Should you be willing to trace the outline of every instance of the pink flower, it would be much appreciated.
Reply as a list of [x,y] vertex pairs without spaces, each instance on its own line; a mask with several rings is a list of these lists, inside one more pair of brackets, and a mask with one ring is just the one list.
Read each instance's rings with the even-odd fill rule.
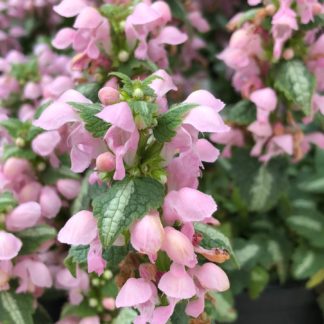
[[160,220],[160,215],[156,212],[152,212],[145,216],[139,221],[135,221],[131,228],[131,244],[138,252],[143,253],[148,255],[152,263],[155,263],[157,257],[157,253],[161,248],[164,237],[164,230]]
[[139,134],[134,121],[131,110],[126,102],[122,102],[113,105],[107,106],[99,113],[96,116],[107,122],[112,124],[105,136],[105,139],[111,151],[115,154],[116,160],[116,169],[114,175],[114,180],[122,180],[125,176],[125,170],[124,161],[127,165],[131,165],[135,156],[139,139]]
[[80,211],[71,217],[64,226],[58,233],[58,240],[62,243],[73,245],[88,245],[97,238],[98,232],[97,227],[96,220],[91,212],[87,211]]
[[22,244],[21,240],[16,237],[12,234],[8,233],[4,231],[0,231],[0,261],[5,261],[10,260],[17,256],[22,246]]
[[295,11],[290,8],[292,0],[280,0],[280,7],[276,14],[273,16],[272,23],[272,34],[275,42],[274,46],[273,55],[275,59],[279,59],[281,55],[283,46],[286,41],[290,38],[294,30],[298,30],[298,26]]
[[217,210],[217,206],[212,197],[201,192],[195,189],[189,188],[183,188],[178,191],[173,191],[169,192],[165,198],[163,209],[163,215],[167,222],[174,222],[175,220],[179,220],[185,223],[195,221],[202,221],[212,216],[213,213]]
[[42,188],[40,195],[39,201],[41,208],[42,215],[47,218],[54,218],[59,212],[62,206],[62,202],[55,189],[51,187],[47,186],[46,186]]
[[97,239],[96,239],[90,243],[90,248],[87,257],[88,269],[88,273],[95,272],[100,276],[103,273],[106,266],[106,262],[102,257],[102,246],[100,241],[98,237]]
[[64,196],[67,199],[71,200],[77,197],[80,191],[81,186],[80,181],[71,179],[61,179],[57,181],[56,185],[58,192]]
[[187,299],[193,297],[196,293],[196,288],[193,280],[189,274],[185,270],[184,266],[173,263],[169,271],[164,274],[159,281],[158,288],[169,297],[181,299]]
[[48,288],[52,286],[52,278],[49,270],[46,265],[41,262],[30,259],[23,259],[22,261],[18,262],[15,266],[12,273],[20,279],[19,286],[16,291],[19,293],[24,292],[30,292],[34,293],[37,288]]
[[190,267],[191,268],[197,264],[197,260],[196,256],[194,252],[194,248],[191,242],[186,235],[179,231],[171,227],[167,227],[164,229],[165,233],[165,237],[163,243],[162,250],[164,250],[170,258],[173,261],[178,264]]
[[41,216],[41,208],[39,204],[35,202],[28,202],[21,204],[12,211],[6,218],[6,225],[9,230],[14,231],[20,231],[32,227],[36,225]]

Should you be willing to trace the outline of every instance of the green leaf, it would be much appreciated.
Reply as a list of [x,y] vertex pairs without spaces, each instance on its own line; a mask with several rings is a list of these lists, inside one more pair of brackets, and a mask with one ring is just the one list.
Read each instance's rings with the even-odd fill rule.
[[69,102],[69,104],[79,111],[80,116],[83,121],[84,121],[86,130],[90,132],[94,137],[99,138],[103,137],[107,131],[110,126],[110,124],[95,116],[97,114],[102,110],[102,108],[101,104],[97,103],[91,104],[84,104],[72,102]]
[[260,266],[255,266],[250,273],[249,292],[250,298],[254,299],[258,298],[264,289],[265,289],[269,282],[270,277],[268,271],[262,267]]
[[50,240],[55,239],[56,235],[56,230],[52,227],[48,225],[44,224],[29,228],[22,231],[16,233],[16,236],[20,238],[22,240],[23,244],[22,248],[19,253],[19,254],[23,255],[25,254],[29,254],[36,251],[42,244]]
[[103,258],[106,260],[110,270],[116,273],[119,269],[119,265],[121,261],[125,259],[130,250],[130,246],[129,245],[126,245],[122,246],[112,246],[104,250],[103,254]]
[[10,158],[13,157],[30,160],[34,160],[38,157],[37,156],[31,149],[24,148],[20,148],[13,145],[5,145],[3,151],[1,158],[4,162],[5,161]]
[[104,247],[109,247],[116,239],[118,235],[126,229],[135,219],[143,216],[152,209],[157,209],[163,204],[164,190],[163,185],[157,181],[150,178],[142,177],[137,178],[126,178],[120,182],[116,182],[108,191],[108,192],[94,199],[93,204],[93,211],[98,220],[99,233],[101,241]]
[[37,323],[46,324],[52,324],[54,323],[50,316],[46,310],[42,305],[38,304],[38,306],[33,316],[33,322],[37,324]]
[[208,298],[206,302],[205,310],[208,315],[208,317],[214,321],[224,323],[229,323],[235,321],[237,318],[237,313],[234,307],[234,301],[231,290],[223,293],[219,293],[214,291],[208,291]]
[[72,171],[71,170],[70,168],[64,165],[63,165],[56,169],[49,167],[39,174],[39,176],[43,184],[50,185],[55,185],[58,180],[63,179],[72,179],[79,180],[80,176]]
[[194,226],[196,231],[202,234],[203,240],[201,241],[201,245],[205,248],[207,249],[218,248],[226,250],[231,256],[236,264],[239,266],[239,264],[238,260],[235,255],[231,244],[229,240],[224,234],[214,227],[211,226],[206,224],[200,223],[195,223]]
[[184,6],[181,1],[175,0],[166,0],[166,1],[169,5],[172,13],[172,17],[185,21],[187,20],[187,14]]
[[260,10],[260,8],[254,8],[256,9],[251,9],[244,12],[240,15],[239,21],[237,25],[237,28],[239,28],[246,22],[251,21],[255,18],[257,14]]
[[283,159],[279,158],[272,159],[267,165],[262,164],[255,158],[250,156],[249,152],[246,150],[238,149],[234,151],[232,162],[232,175],[234,179],[234,183],[238,187],[240,195],[246,203],[249,210],[261,212],[267,211],[277,204],[277,202],[287,187],[287,172],[285,171],[287,167],[287,161]]
[[306,284],[306,287],[309,289],[315,288],[317,286],[323,282],[324,282],[324,268],[322,269],[321,269],[317,272],[310,278]]
[[0,193],[0,213],[6,213],[16,206],[17,204],[17,202],[12,193],[7,191],[3,191],[5,192]]
[[144,129],[149,127],[153,125],[158,108],[157,104],[153,103],[149,103],[145,101],[130,101],[129,104],[135,116],[135,121],[140,124],[140,129]]
[[69,316],[75,316],[80,318],[89,317],[97,315],[97,311],[96,308],[93,308],[89,306],[86,300],[85,300],[80,304],[79,305],[65,304],[64,306],[61,313],[61,319],[62,319]]
[[288,225],[291,230],[303,237],[307,239],[311,245],[315,247],[324,248],[324,215],[319,213],[315,210],[307,209],[303,209],[305,210],[300,210],[287,218],[286,220]]
[[186,306],[187,306],[185,302],[178,302],[176,306],[174,311],[170,319],[172,324],[188,324],[190,321],[188,316],[185,312]]
[[303,191],[313,193],[324,193],[324,176],[314,175],[301,182],[298,184],[298,188]]
[[33,306],[33,297],[29,294],[18,294],[14,292],[10,291],[0,291],[0,321],[4,324],[33,324],[32,315],[34,311]]
[[235,104],[228,107],[227,106],[226,113],[226,117],[225,115],[226,120],[227,120],[240,126],[245,126],[250,124],[254,121],[256,120],[256,108],[254,104],[250,101],[246,100],[241,100]]
[[169,111],[162,115],[158,117],[157,122],[157,126],[153,130],[154,135],[156,139],[160,142],[169,142],[176,134],[176,130],[181,124],[185,116],[189,111],[197,106],[196,104],[191,104],[184,103],[171,107]]
[[280,63],[275,69],[275,76],[274,88],[278,91],[282,93],[288,101],[294,104],[298,107],[303,111],[305,115],[309,115],[311,112],[311,103],[314,92],[315,91],[316,81],[315,77],[309,71],[305,65],[301,60],[295,59]]
[[20,131],[23,126],[24,123],[18,119],[14,118],[8,118],[10,119],[1,120],[0,123],[0,127],[2,127],[6,129],[11,136],[15,138],[18,137]]
[[138,315],[136,311],[130,308],[122,308],[116,318],[113,319],[111,323],[114,324],[131,324],[133,323],[135,318]]
[[98,93],[101,87],[101,84],[99,83],[84,83],[86,84],[81,84],[76,87],[76,90],[82,94],[87,98],[93,102],[97,102],[99,101],[98,97]]
[[294,278],[299,280],[308,278],[312,276],[317,272],[323,268],[324,268],[324,253],[321,251],[312,250],[304,246],[299,246],[295,251],[292,257],[293,264],[292,265],[292,273]]
[[89,249],[89,245],[80,245],[78,246],[71,246],[68,254],[64,261],[64,264],[68,269],[75,278],[76,276],[76,271],[77,265],[86,265],[87,261],[87,257]]
[[239,264],[241,268],[245,268],[252,269],[257,263],[258,262],[262,252],[261,246],[257,242],[250,240],[252,241],[247,241],[242,239],[238,239],[234,241],[234,251]]

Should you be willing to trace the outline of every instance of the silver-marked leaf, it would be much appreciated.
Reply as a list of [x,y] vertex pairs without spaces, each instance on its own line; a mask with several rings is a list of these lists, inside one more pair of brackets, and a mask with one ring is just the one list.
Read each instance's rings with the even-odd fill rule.
[[116,239],[118,235],[126,229],[134,220],[143,216],[152,209],[157,209],[162,205],[164,194],[164,188],[162,184],[153,179],[145,177],[140,177],[138,178],[125,178],[123,181],[117,182],[105,193],[94,199],[93,204],[93,208],[94,216],[98,219],[99,235],[102,243],[104,247],[109,247]]

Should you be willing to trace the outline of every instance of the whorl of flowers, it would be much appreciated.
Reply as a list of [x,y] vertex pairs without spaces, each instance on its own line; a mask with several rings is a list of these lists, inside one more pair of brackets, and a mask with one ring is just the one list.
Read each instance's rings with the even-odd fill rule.
[[[318,1],[301,1],[283,0],[278,1],[249,1],[250,6],[261,5],[246,12],[237,14],[228,24],[229,29],[233,31],[228,47],[217,56],[233,71],[232,80],[233,86],[242,96],[243,100],[229,110],[227,121],[233,125],[232,131],[224,135],[213,137],[213,141],[227,145],[225,153],[229,155],[231,146],[243,146],[245,141],[249,142],[249,137],[253,137],[254,144],[250,155],[259,157],[261,161],[267,161],[275,156],[283,154],[292,156],[295,161],[302,158],[310,148],[310,143],[324,148],[324,133],[317,131],[316,120],[320,118],[319,114],[323,114],[323,72],[324,35],[319,27],[323,18],[323,4]],[[244,120],[239,118],[244,114]]]
[[[199,178],[203,169],[203,162],[212,163],[218,158],[219,152],[202,134],[222,134],[230,131],[219,114],[225,105],[206,90],[193,91],[182,103],[170,105],[166,95],[178,89],[168,72],[170,56],[181,53],[179,46],[189,39],[182,25],[174,26],[169,6],[163,1],[123,1],[116,4],[105,4],[98,8],[94,1],[64,0],[53,8],[61,17],[75,17],[73,28],[65,27],[58,31],[51,44],[58,49],[72,48],[75,54],[71,60],[65,55],[56,54],[45,44],[36,45],[33,55],[27,56],[13,50],[7,52],[0,65],[1,101],[0,129],[1,133],[0,196],[0,290],[32,294],[36,299],[49,287],[67,290],[71,304],[87,310],[85,318],[68,310],[63,315],[62,323],[104,323],[119,315],[115,308],[136,308],[134,323],[166,323],[171,317],[177,304],[184,305],[185,313],[192,318],[203,317],[206,294],[211,291],[223,292],[229,288],[229,281],[224,271],[216,264],[228,260],[232,255],[232,250],[225,236],[214,227],[219,223],[212,217],[218,208],[212,197],[198,190]],[[196,8],[190,14],[189,20],[196,29],[206,32],[208,25]],[[72,245],[63,265],[64,248],[59,242]]]

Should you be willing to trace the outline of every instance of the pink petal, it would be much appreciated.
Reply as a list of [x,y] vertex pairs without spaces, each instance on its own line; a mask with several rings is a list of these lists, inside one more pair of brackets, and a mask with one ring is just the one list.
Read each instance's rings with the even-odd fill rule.
[[81,187],[80,181],[71,179],[59,179],[57,183],[57,188],[60,194],[61,194],[66,198],[70,200],[71,200],[77,197],[80,191],[80,187]]
[[130,108],[126,102],[121,102],[116,104],[108,106],[107,106],[99,113],[96,116],[101,119],[105,121],[126,131],[130,132],[134,131],[135,127],[136,127],[134,122],[132,113]]
[[97,228],[96,220],[91,212],[87,211],[81,211],[71,217],[60,231],[58,234],[58,240],[62,243],[73,245],[87,245],[91,243],[96,237],[98,233]]
[[164,96],[167,93],[171,90],[177,90],[177,88],[173,82],[173,81],[170,75],[163,70],[159,70],[152,74],[161,78],[159,78],[154,80],[149,86],[154,90],[156,95],[160,97]]
[[196,151],[197,150],[199,156],[202,161],[211,163],[216,161],[220,154],[219,150],[214,147],[208,140],[204,139],[200,139],[196,142],[195,147]]
[[277,104],[277,98],[276,94],[274,90],[270,88],[264,88],[255,91],[250,95],[250,99],[257,107],[258,108],[271,112],[272,111],[276,108]]
[[161,278],[157,287],[169,297],[183,299],[187,299],[193,297],[196,293],[196,288],[193,280],[185,270],[183,266],[173,263],[171,266],[170,271],[166,272]]
[[199,298],[192,300],[187,304],[185,311],[186,314],[192,317],[196,318],[204,311],[205,303],[205,297],[203,293]]
[[48,156],[53,153],[56,147],[59,143],[61,139],[59,132],[55,131],[49,131],[40,134],[35,137],[32,142],[32,148],[34,152],[41,156]]
[[288,134],[285,135],[282,135],[273,137],[274,144],[275,142],[278,147],[279,147],[286,153],[290,155],[294,154],[293,153],[293,145],[294,147],[293,139],[292,135]]
[[47,266],[45,265],[41,262],[33,261],[29,261],[27,267],[31,280],[35,286],[42,287],[46,287],[48,288],[52,286],[52,279],[51,274]]
[[43,216],[47,218],[54,218],[59,212],[62,206],[62,202],[57,193],[56,190],[48,186],[46,186],[42,188],[42,189],[39,202],[41,206],[41,211]]
[[230,286],[229,280],[225,272],[218,266],[212,263],[205,263],[205,264],[201,266],[195,271],[195,275],[199,281],[202,286],[206,289],[218,291],[222,292],[228,290]]
[[157,12],[150,7],[152,6],[150,6],[145,3],[142,2],[137,5],[136,5],[134,10],[132,14],[128,17],[129,22],[133,25],[145,25],[153,22],[157,20],[161,17],[158,12]]
[[174,45],[178,45],[183,43],[187,41],[188,37],[186,33],[181,32],[178,28],[171,26],[167,26],[162,29],[160,33],[156,39],[157,43],[162,44]]
[[35,226],[41,216],[41,208],[39,204],[35,202],[27,202],[20,205],[13,210],[6,218],[6,224],[8,228],[12,231],[18,231]]
[[66,17],[73,17],[79,14],[80,12],[86,5],[85,1],[81,0],[63,0],[60,4],[53,7],[53,10],[61,16]]
[[6,260],[10,260],[17,256],[22,246],[22,244],[21,240],[16,237],[12,234],[8,233],[4,231],[0,231],[0,259],[1,261]]
[[191,103],[196,104],[202,106],[212,107],[216,112],[219,112],[224,108],[225,104],[220,100],[216,98],[209,92],[205,90],[197,90],[190,94],[184,102],[187,103]]
[[175,217],[180,220],[184,222],[201,221],[212,216],[213,213],[217,210],[217,206],[212,197],[201,192],[195,189],[189,188],[183,188],[178,191],[172,191],[168,193],[165,199],[163,207],[164,215],[166,219]]
[[75,28],[85,28],[94,29],[103,21],[103,17],[100,14],[95,8],[91,7],[86,7],[81,10],[73,26]]
[[137,279],[133,278],[128,279],[119,292],[116,299],[116,308],[125,307],[129,307],[138,305],[147,302],[151,298],[152,294],[152,290],[150,286],[149,282],[141,278]]
[[60,49],[65,49],[72,45],[76,31],[74,29],[70,28],[63,28],[57,33],[52,41],[52,44],[55,48]]

